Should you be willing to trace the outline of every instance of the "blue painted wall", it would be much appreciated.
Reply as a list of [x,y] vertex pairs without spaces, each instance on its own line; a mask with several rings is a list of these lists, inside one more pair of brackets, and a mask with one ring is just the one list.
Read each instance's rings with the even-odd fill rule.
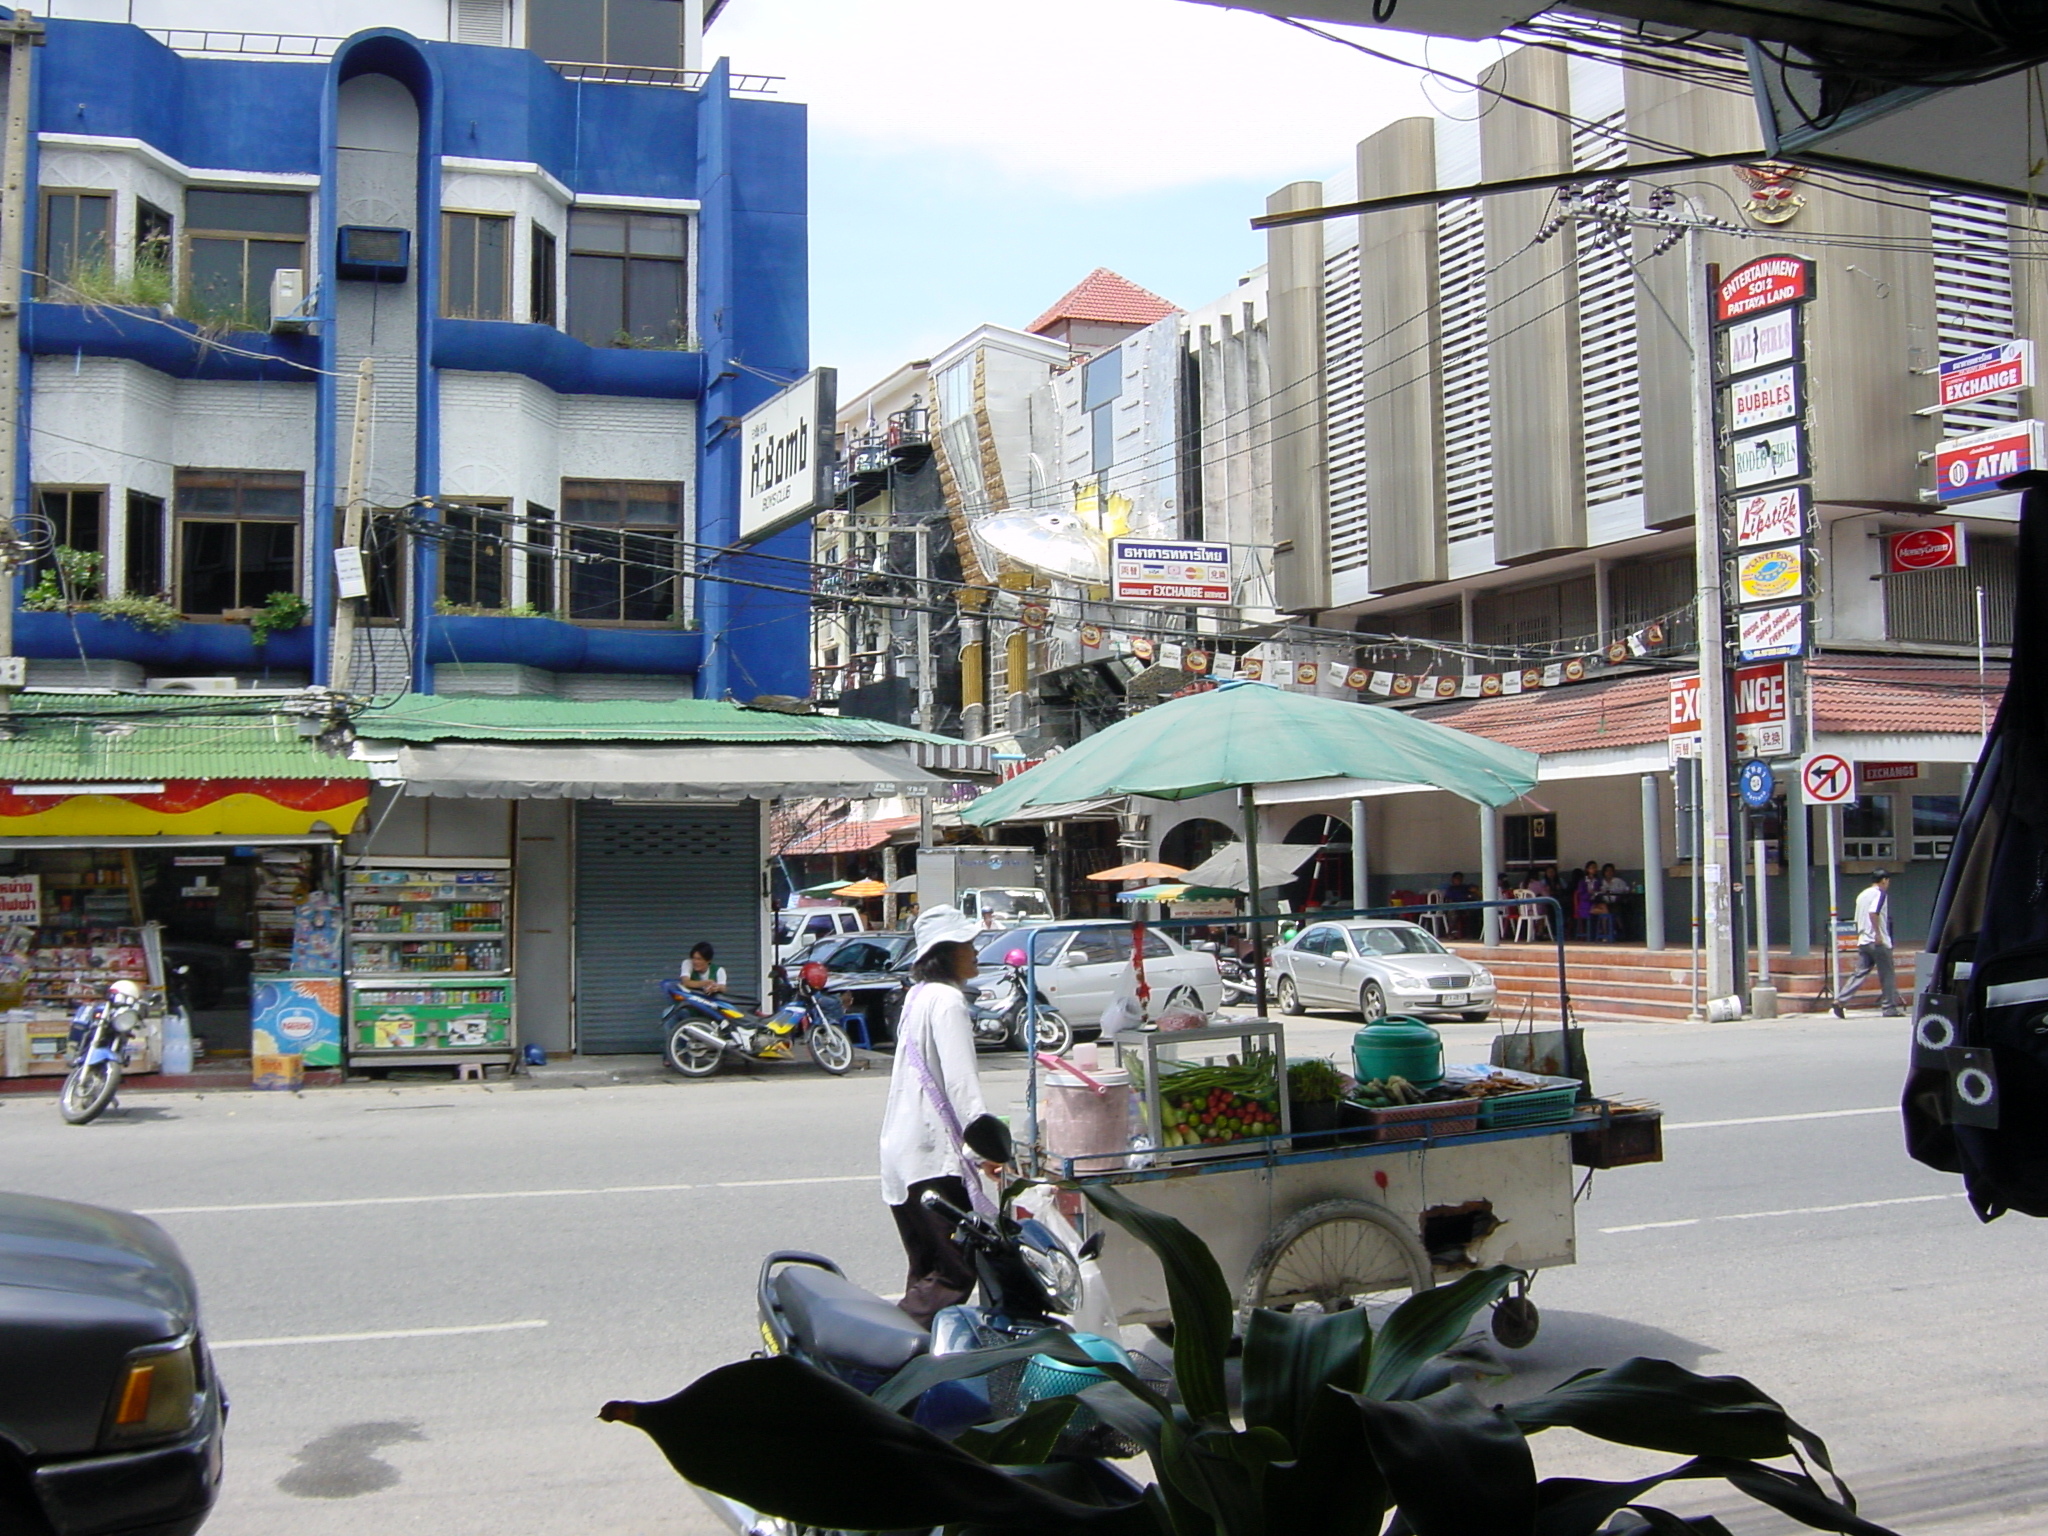
[[[735,539],[740,462],[737,419],[809,367],[806,109],[796,104],[730,98],[723,64],[702,91],[567,81],[527,51],[429,43],[385,30],[353,37],[329,64],[183,59],[136,27],[57,20],[39,57],[38,130],[136,138],[195,169],[318,174],[331,186],[335,85],[369,70],[400,77],[419,99],[423,127],[418,292],[437,293],[441,156],[536,163],[579,195],[700,199],[696,293],[702,354],[593,350],[550,328],[421,318],[417,493],[438,493],[438,369],[522,372],[562,392],[701,400],[695,513],[700,544],[723,548]],[[616,670],[628,654],[651,670],[697,671],[700,696],[809,692],[807,571],[759,554],[809,559],[808,531],[799,527],[748,554],[698,554],[703,573],[798,590],[770,591],[704,579],[695,604],[703,636],[683,645],[591,643],[580,665]],[[250,350],[276,351],[276,362],[247,360],[218,374],[173,332],[59,312],[32,314],[24,339],[30,350],[130,357],[178,376],[289,377],[298,361],[333,367],[331,328],[313,342],[270,338]],[[331,545],[341,401],[333,379],[321,379],[314,498],[316,547]],[[323,633],[333,614],[332,569],[314,561],[315,627]],[[434,550],[423,540],[417,591],[435,590]],[[324,195],[322,227],[332,228],[331,194]]]

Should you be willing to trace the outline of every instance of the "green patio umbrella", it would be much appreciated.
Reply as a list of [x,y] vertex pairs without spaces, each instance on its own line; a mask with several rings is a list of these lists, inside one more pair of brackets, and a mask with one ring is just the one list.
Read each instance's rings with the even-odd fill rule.
[[1030,807],[1124,795],[1183,801],[1232,787],[1239,790],[1247,843],[1258,1006],[1265,1009],[1263,952],[1258,943],[1256,825],[1252,805],[1253,786],[1341,778],[1436,787],[1488,807],[1507,804],[1534,788],[1538,756],[1390,708],[1327,699],[1241,680],[1145,710],[1067,749],[976,800],[961,812],[963,821],[986,825]]

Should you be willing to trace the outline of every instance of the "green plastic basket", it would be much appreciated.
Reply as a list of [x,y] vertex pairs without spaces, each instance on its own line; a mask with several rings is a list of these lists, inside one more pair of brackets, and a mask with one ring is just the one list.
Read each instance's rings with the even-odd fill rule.
[[1555,1122],[1570,1119],[1580,1086],[1577,1081],[1547,1078],[1544,1083],[1557,1085],[1486,1098],[1480,1101],[1479,1125],[1481,1129],[1505,1129]]

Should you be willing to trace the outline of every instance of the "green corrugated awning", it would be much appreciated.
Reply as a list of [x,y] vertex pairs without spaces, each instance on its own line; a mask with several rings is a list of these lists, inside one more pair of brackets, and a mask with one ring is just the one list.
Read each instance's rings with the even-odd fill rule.
[[407,694],[373,703],[352,722],[359,738],[420,743],[441,741],[502,742],[632,742],[745,744],[860,743],[960,747],[955,739],[875,720],[815,714],[783,713],[714,700],[636,701],[593,701],[522,697],[456,696]]
[[325,750],[299,730],[296,718],[277,711],[274,702],[239,699],[231,695],[58,694],[26,692],[15,695],[9,713],[0,719],[0,785],[27,785],[223,779],[355,780],[369,777],[366,765]]

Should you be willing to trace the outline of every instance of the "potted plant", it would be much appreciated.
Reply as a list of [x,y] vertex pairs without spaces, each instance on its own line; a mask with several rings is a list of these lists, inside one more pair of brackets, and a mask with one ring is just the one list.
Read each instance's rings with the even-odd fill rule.
[[1332,1061],[1325,1058],[1311,1058],[1290,1063],[1287,1072],[1291,1130],[1297,1141],[1308,1139],[1319,1142],[1330,1137],[1338,1127],[1338,1102],[1345,1081]]
[[253,611],[248,621],[253,643],[258,646],[265,645],[273,634],[303,627],[310,619],[310,606],[304,598],[293,592],[275,591],[270,593],[261,607]]
[[[1408,1298],[1375,1330],[1364,1308],[1322,1313],[1254,1309],[1243,1322],[1240,1406],[1233,1408],[1224,1382],[1237,1308],[1213,1253],[1187,1227],[1104,1186],[1086,1190],[1090,1202],[1154,1252],[1166,1275],[1173,1320],[1172,1398],[1055,1330],[1006,1348],[916,1358],[872,1398],[792,1357],[757,1358],[721,1367],[660,1403],[608,1402],[601,1417],[642,1428],[686,1480],[782,1520],[839,1530],[1032,1529],[1044,1536],[1376,1536],[1388,1529],[1412,1536],[1594,1536],[1602,1531],[1699,1532],[1724,1529],[1709,1517],[1680,1518],[1644,1502],[1665,1481],[1715,1478],[1805,1525],[1850,1536],[1894,1536],[1859,1516],[1820,1439],[1742,1377],[1702,1377],[1669,1362],[1641,1358],[1583,1373],[1517,1404],[1487,1404],[1451,1352],[1479,1313],[1514,1287],[1519,1272],[1500,1265]],[[1037,1355],[1077,1365],[1111,1378],[1082,1394],[1090,1408],[1145,1449],[1158,1483],[1121,1499],[1077,1476],[1082,1464],[1044,1464],[1073,1399],[1040,1400],[1017,1418],[946,1442],[905,1416],[929,1388]],[[1687,1460],[1629,1481],[1537,1477],[1531,1437],[1556,1426]],[[803,1456],[762,1456],[795,1426],[804,1432]]]

